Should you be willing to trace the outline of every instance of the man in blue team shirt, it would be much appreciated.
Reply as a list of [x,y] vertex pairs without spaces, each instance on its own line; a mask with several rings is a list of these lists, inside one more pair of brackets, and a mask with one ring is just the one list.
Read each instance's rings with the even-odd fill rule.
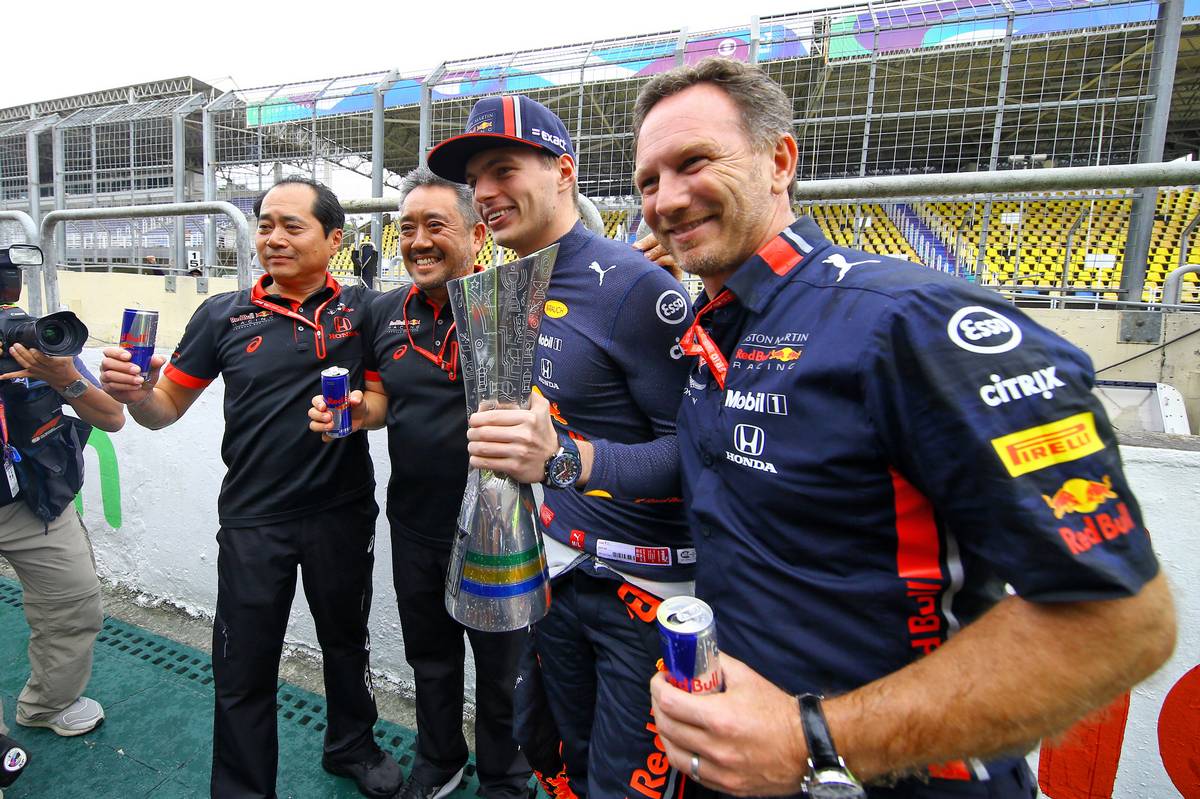
[[645,218],[681,267],[702,279],[705,288],[683,345],[695,358],[678,420],[686,512],[698,548],[697,594],[715,608],[726,688],[723,694],[692,696],[655,677],[651,684],[658,727],[671,762],[721,792],[743,795],[796,794],[807,781],[813,795],[853,795],[853,774],[867,782],[870,797],[1032,797],[1037,789],[1022,756],[1040,737],[1060,730],[1149,674],[1168,658],[1174,642],[1173,606],[1121,466],[1111,427],[1090,391],[1093,377],[1088,357],[985,289],[910,263],[831,245],[810,218],[795,218],[788,198],[798,159],[790,103],[779,87],[755,67],[714,59],[656,77],[643,89],[635,108],[636,184],[643,197]]
[[[679,504],[674,423],[686,370],[678,343],[691,318],[680,284],[625,245],[585,230],[576,211],[577,171],[569,134],[559,118],[529,97],[508,96],[483,99],[472,108],[464,135],[448,139],[429,153],[429,166],[437,175],[472,186],[475,202],[497,243],[525,256],[557,242],[558,247],[535,357],[535,391],[530,410],[492,410],[471,417],[471,466],[504,472],[527,483],[546,482],[545,498],[539,514],[553,580],[553,601],[548,615],[534,630],[551,712],[561,734],[569,784],[579,797],[661,796],[676,784],[659,749],[645,687],[659,655],[652,622],[660,598],[691,591],[695,556]],[[611,496],[670,498],[659,502],[616,500]]]

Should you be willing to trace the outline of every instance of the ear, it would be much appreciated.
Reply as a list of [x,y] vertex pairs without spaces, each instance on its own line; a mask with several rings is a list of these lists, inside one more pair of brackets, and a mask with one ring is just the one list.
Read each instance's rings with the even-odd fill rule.
[[779,136],[772,151],[772,192],[778,194],[786,194],[790,199],[790,188],[796,177],[796,170],[798,162],[798,147],[794,137],[790,133]]
[[331,247],[331,255],[337,251],[340,247],[342,242],[344,233],[343,229],[339,228],[331,232],[327,238],[327,240]]
[[577,169],[574,159],[570,156],[564,153],[558,157],[558,184],[560,192],[566,190],[572,190],[576,181]]
[[471,240],[472,253],[473,257],[477,257],[486,241],[487,233],[487,228],[482,222],[478,222],[473,226]]

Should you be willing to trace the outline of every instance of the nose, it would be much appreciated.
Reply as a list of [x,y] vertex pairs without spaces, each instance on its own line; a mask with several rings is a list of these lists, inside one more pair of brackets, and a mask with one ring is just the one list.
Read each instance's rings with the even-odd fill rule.
[[483,174],[476,181],[473,189],[474,195],[474,200],[478,210],[482,211],[481,206],[486,205],[488,201],[494,198],[497,194],[495,182]]
[[410,245],[410,249],[420,251],[432,248],[432,240],[425,225],[417,225],[412,241]]
[[267,246],[273,249],[283,249],[286,245],[286,232],[282,226],[277,226],[271,230],[266,239]]
[[653,212],[658,218],[669,219],[687,209],[690,203],[690,192],[688,191],[686,177],[664,171],[659,175],[657,187],[652,197]]

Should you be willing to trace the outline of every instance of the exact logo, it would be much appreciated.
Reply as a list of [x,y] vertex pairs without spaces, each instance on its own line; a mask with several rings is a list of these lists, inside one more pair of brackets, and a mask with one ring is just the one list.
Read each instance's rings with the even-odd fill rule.
[[1055,376],[1056,367],[1049,366],[1030,373],[1018,375],[1012,378],[1003,378],[995,374],[989,375],[992,385],[985,385],[979,388],[979,395],[986,405],[994,407],[1016,400],[1038,395],[1051,400],[1055,388],[1065,387],[1065,383]]
[[788,415],[786,395],[774,393],[751,391],[742,391],[731,389],[726,392],[724,404],[728,408],[766,414],[784,416]]
[[1105,449],[1096,430],[1093,413],[1085,412],[1044,425],[1026,429],[991,440],[994,449],[1010,475],[1015,477],[1042,469],[1055,464],[1073,461]]
[[670,289],[661,294],[657,299],[655,305],[656,316],[665,324],[676,325],[683,323],[687,315],[687,301],[679,291]]
[[559,136],[537,128],[531,128],[531,136],[539,138],[560,148],[565,150],[567,147],[566,140]]
[[554,300],[550,300],[545,303],[545,314],[550,317],[556,319],[564,317],[568,314],[570,308],[560,301]]
[[1006,317],[997,312],[981,306],[967,306],[957,311],[951,318],[947,327],[947,332],[951,341],[964,350],[981,354],[999,354],[1016,348],[1021,343],[1022,333],[1019,327]]

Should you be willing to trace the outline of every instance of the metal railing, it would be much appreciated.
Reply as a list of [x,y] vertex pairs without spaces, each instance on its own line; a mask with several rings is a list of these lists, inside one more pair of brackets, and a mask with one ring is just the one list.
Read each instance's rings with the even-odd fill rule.
[[182,217],[192,215],[225,214],[233,222],[236,234],[237,275],[239,290],[251,287],[251,241],[249,223],[242,211],[232,204],[224,201],[205,201],[136,206],[119,206],[84,209],[55,210],[46,214],[42,219],[39,240],[46,257],[42,269],[48,309],[57,309],[59,302],[57,271],[58,265],[54,233],[58,223],[65,221],[141,218],[167,216]]
[[1200,213],[1197,213],[1181,233],[1180,244],[1179,265],[1165,277],[1162,302],[1178,304],[1182,296],[1182,279],[1187,274],[1200,274],[1200,264],[1191,264],[1187,262],[1189,247],[1189,238],[1200,222]]
[[[42,285],[45,266],[39,269],[32,269],[26,270],[25,282],[28,289],[26,300],[30,316],[38,317],[42,315]],[[20,223],[25,232],[27,243],[36,245],[40,243],[39,233],[37,225],[31,216],[25,212],[12,210],[2,210],[0,214],[0,221],[14,221]]]

